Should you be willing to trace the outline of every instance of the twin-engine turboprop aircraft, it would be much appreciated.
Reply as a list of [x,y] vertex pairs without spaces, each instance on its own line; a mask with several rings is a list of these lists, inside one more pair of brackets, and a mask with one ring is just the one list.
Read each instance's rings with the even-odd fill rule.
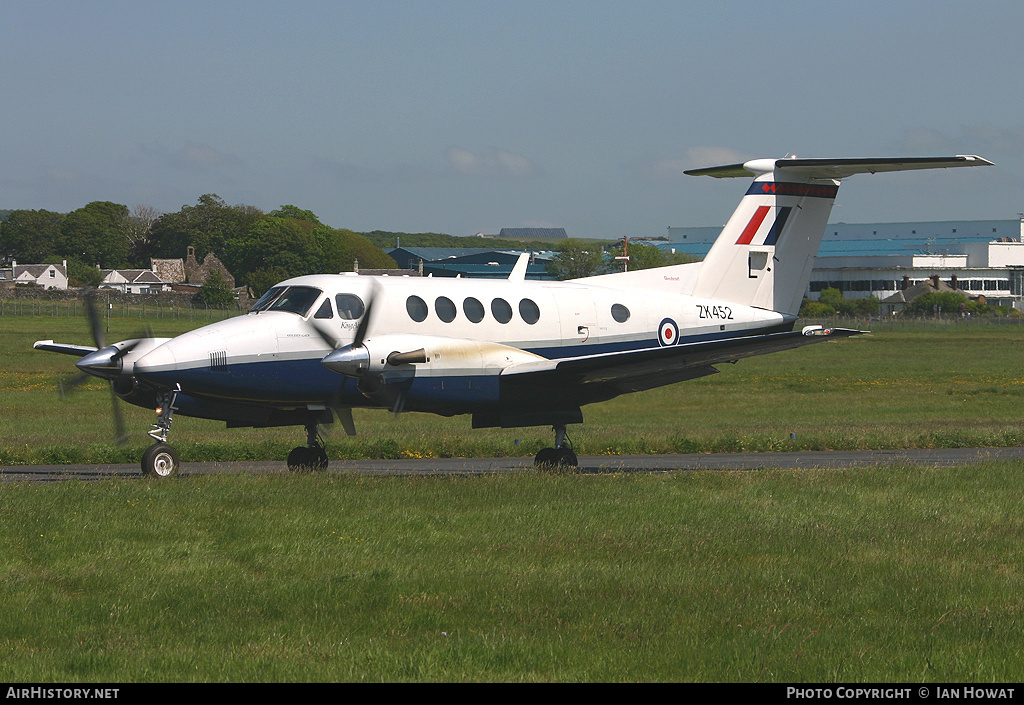
[[754,177],[751,185],[703,262],[554,282],[526,280],[527,255],[522,256],[507,280],[316,275],[288,279],[270,289],[246,315],[218,322],[173,338],[138,338],[105,346],[92,313],[95,348],[39,341],[35,348],[79,356],[78,369],[109,381],[117,398],[158,411],[151,435],[157,441],[142,455],[143,472],[160,476],[175,475],[180,461],[167,440],[174,414],[222,420],[230,427],[305,426],[308,441],[288,455],[289,468],[326,468],[327,456],[317,434],[319,425],[339,421],[353,435],[352,407],[377,407],[450,415],[471,414],[473,427],[553,426],[556,441],[536,456],[537,465],[578,465],[565,436],[566,425],[582,422],[581,406],[714,373],[718,364],[859,333],[813,326],[792,330],[841,179],[858,173],[991,165],[976,155],[936,158],[876,159],[769,159],[685,172],[716,177]]

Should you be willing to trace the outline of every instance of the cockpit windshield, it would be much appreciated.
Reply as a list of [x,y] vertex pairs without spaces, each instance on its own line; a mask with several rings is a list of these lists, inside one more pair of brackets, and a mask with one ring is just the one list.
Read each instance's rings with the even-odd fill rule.
[[322,293],[318,288],[304,286],[289,286],[287,287],[274,287],[267,291],[251,309],[250,313],[257,313],[265,311],[285,311],[297,314],[304,317],[308,314],[312,306]]

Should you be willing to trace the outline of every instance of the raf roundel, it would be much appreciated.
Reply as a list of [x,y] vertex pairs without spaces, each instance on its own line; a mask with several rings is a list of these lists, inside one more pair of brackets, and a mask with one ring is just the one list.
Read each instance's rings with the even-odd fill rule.
[[676,324],[672,319],[666,318],[661,323],[659,327],[659,342],[661,346],[668,346],[675,345],[678,340],[678,328]]

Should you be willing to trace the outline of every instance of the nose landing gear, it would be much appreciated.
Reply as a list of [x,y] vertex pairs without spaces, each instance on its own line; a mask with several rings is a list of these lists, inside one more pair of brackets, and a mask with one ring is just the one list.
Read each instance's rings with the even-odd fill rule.
[[294,448],[289,454],[287,460],[288,469],[292,472],[306,472],[326,470],[329,462],[328,457],[319,434],[318,425],[314,423],[306,425],[307,439],[307,446]]
[[144,475],[163,478],[177,475],[180,465],[177,453],[167,442],[167,438],[173,418],[173,412],[177,409],[174,405],[177,395],[177,390],[158,396],[157,421],[148,433],[156,441],[143,454],[141,462],[142,470]]

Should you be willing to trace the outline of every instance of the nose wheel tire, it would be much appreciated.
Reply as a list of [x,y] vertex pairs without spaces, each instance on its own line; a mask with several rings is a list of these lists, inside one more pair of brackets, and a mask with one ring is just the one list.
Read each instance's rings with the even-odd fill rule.
[[156,443],[148,448],[143,454],[141,463],[143,474],[147,476],[162,478],[177,476],[180,465],[179,459],[176,452],[170,445],[163,443]]

